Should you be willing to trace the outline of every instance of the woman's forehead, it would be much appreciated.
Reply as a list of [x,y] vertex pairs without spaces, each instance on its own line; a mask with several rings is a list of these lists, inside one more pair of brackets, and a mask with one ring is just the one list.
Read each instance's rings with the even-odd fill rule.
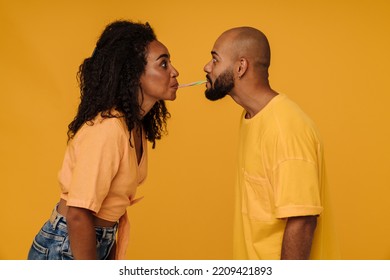
[[165,45],[160,42],[161,41],[155,40],[151,42],[150,42],[147,49],[148,51],[148,58],[157,60],[159,57],[164,56],[168,56],[169,58],[169,52]]

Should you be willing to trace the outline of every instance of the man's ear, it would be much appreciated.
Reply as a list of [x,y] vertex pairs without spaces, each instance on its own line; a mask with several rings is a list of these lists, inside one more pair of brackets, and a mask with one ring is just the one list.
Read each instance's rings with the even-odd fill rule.
[[245,74],[248,68],[248,62],[246,58],[242,57],[243,58],[240,58],[237,69],[237,75],[238,79],[241,79]]

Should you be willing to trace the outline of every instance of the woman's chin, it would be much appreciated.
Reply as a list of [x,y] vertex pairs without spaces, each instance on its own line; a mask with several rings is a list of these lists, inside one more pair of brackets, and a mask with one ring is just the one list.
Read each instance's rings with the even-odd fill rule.
[[173,94],[169,97],[164,100],[170,101],[174,101],[176,98],[176,93]]

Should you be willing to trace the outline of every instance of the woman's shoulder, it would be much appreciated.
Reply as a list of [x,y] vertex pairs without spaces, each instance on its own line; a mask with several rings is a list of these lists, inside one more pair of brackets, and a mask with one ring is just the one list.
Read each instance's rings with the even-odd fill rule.
[[82,157],[83,155],[100,154],[105,154],[106,156],[113,155],[123,155],[128,144],[129,140],[129,135],[122,126],[120,117],[106,117],[100,114],[89,122],[85,122],[68,144],[70,150],[74,157]]
[[79,131],[76,133],[75,138],[94,137],[112,137],[114,136],[119,137],[123,137],[128,138],[128,132],[125,126],[125,122],[123,117],[119,115],[107,115],[103,113],[99,113],[94,119],[83,124]]

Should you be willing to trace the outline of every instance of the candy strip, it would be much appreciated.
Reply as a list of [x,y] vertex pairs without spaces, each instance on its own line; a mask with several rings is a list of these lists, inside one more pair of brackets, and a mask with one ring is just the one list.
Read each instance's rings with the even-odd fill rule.
[[194,82],[190,83],[184,84],[179,85],[179,88],[193,86],[203,84],[207,82],[206,80],[203,80]]

